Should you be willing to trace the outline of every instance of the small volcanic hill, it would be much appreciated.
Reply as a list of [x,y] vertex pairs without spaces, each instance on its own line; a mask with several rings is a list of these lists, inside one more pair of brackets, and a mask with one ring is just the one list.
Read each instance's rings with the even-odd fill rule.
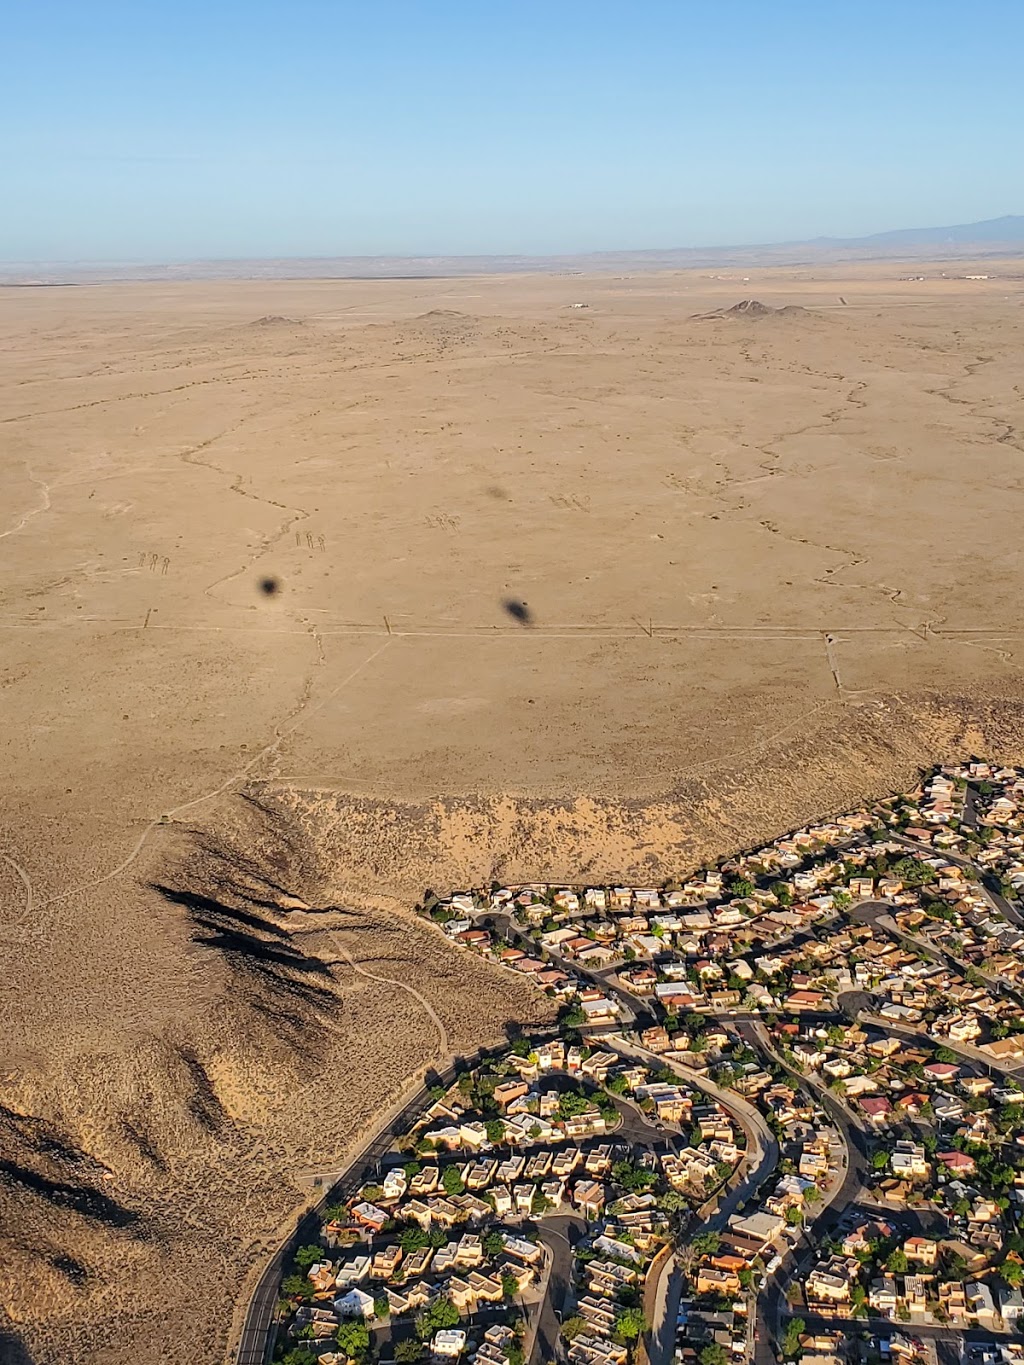
[[279,315],[266,315],[254,320],[249,326],[257,328],[284,328],[301,327],[305,325],[302,320]]
[[799,306],[792,305],[776,308],[766,305],[755,299],[746,299],[728,308],[717,309],[709,312],[694,314],[693,319],[700,320],[737,319],[805,315],[807,310]]

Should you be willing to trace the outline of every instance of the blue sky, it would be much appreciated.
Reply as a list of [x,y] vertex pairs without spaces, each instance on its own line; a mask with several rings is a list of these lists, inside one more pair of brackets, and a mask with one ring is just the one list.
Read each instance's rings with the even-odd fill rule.
[[9,7],[4,26],[0,137],[6,206],[0,217],[0,260],[172,260],[202,257],[368,254],[528,253],[761,242],[960,222],[1024,211],[1024,101],[1019,92],[1024,13],[1023,0],[858,0],[364,0],[179,0],[39,0]]

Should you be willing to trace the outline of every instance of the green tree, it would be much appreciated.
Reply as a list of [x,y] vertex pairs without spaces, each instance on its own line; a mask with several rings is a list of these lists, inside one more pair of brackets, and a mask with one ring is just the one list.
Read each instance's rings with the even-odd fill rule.
[[612,1171],[613,1179],[627,1189],[633,1191],[644,1190],[656,1183],[657,1178],[654,1173],[637,1166],[627,1160],[621,1160],[613,1164]]
[[905,1253],[900,1249],[896,1249],[888,1257],[886,1263],[886,1268],[890,1273],[897,1274],[905,1274],[908,1269],[908,1259]]
[[427,1233],[423,1228],[413,1225],[404,1229],[399,1236],[399,1244],[405,1254],[410,1254],[429,1245],[429,1238]]
[[387,1318],[390,1314],[390,1304],[386,1293],[375,1296],[374,1302],[374,1315],[376,1319],[381,1320]]
[[803,1214],[800,1208],[793,1206],[786,1210],[786,1221],[788,1225],[795,1226],[803,1222]]
[[798,1355],[801,1348],[800,1340],[806,1328],[806,1322],[802,1318],[794,1317],[789,1320],[784,1331],[781,1342],[783,1355],[787,1358],[792,1358]]
[[966,1261],[963,1257],[956,1253],[950,1253],[947,1257],[945,1266],[948,1277],[953,1280],[963,1280],[966,1273],[967,1265]]
[[687,1207],[687,1202],[684,1196],[674,1189],[670,1189],[658,1197],[658,1203],[660,1208],[669,1213],[677,1212]]
[[313,1293],[312,1285],[306,1276],[298,1274],[292,1274],[284,1278],[282,1285],[282,1293],[289,1298],[300,1297],[312,1297]]
[[419,1320],[418,1328],[424,1328],[427,1337],[431,1336],[438,1330],[455,1327],[459,1320],[459,1312],[448,1298],[440,1297],[428,1306]]
[[442,1186],[446,1194],[455,1195],[463,1193],[465,1188],[458,1167],[453,1165],[445,1168],[442,1177]]
[[741,877],[733,880],[728,887],[732,897],[745,898],[752,896],[756,888],[754,883],[746,877]]
[[485,1125],[487,1138],[488,1142],[495,1144],[501,1143],[504,1139],[505,1135],[505,1125],[503,1121],[499,1119],[489,1119]]
[[713,1256],[719,1249],[720,1245],[720,1238],[718,1233],[711,1231],[698,1234],[691,1240],[690,1247],[695,1257]]
[[949,1048],[945,1046],[940,1046],[936,1051],[936,1060],[943,1063],[950,1064],[956,1063],[956,1054]]
[[908,886],[919,886],[926,885],[935,881],[937,876],[935,869],[913,857],[904,857],[896,861],[892,868],[892,875],[901,880]]
[[510,1273],[506,1273],[501,1276],[501,1283],[504,1297],[507,1299],[513,1299],[519,1291],[519,1283],[516,1277]]
[[771,887],[772,893],[782,906],[792,904],[793,896],[792,888],[784,881],[778,880],[773,883]]
[[871,1160],[872,1168],[876,1171],[884,1170],[887,1166],[889,1161],[889,1153],[883,1149],[879,1149],[874,1152]]
[[561,1334],[566,1341],[571,1342],[578,1336],[588,1330],[586,1320],[577,1315],[573,1315],[564,1321],[561,1328]]
[[1012,1287],[1018,1287],[1024,1277],[1024,1268],[1018,1261],[1012,1260],[1005,1260],[1000,1267],[1000,1272],[1004,1280]]
[[304,1347],[297,1347],[287,1352],[281,1359],[281,1365],[316,1365],[317,1357],[312,1351]]
[[321,1246],[309,1244],[300,1248],[295,1254],[295,1263],[301,1270],[306,1271],[314,1264],[320,1262],[324,1254]]
[[568,1118],[579,1114],[590,1108],[590,1102],[586,1096],[574,1091],[566,1091],[559,1097],[559,1115],[563,1118]]
[[413,1338],[405,1338],[396,1344],[394,1353],[396,1362],[400,1365],[411,1365],[422,1360],[424,1348],[421,1342]]
[[615,1331],[620,1340],[627,1342],[634,1341],[646,1331],[647,1325],[643,1312],[637,1308],[623,1308],[615,1317]]
[[502,1254],[504,1247],[504,1242],[503,1233],[493,1230],[483,1237],[482,1243],[484,1252],[488,1257],[493,1259]]
[[337,1342],[339,1350],[345,1355],[359,1360],[368,1353],[370,1342],[369,1330],[365,1322],[361,1320],[354,1320],[349,1322],[344,1322],[339,1326],[337,1334]]
[[701,1365],[727,1365],[728,1357],[727,1353],[722,1345],[713,1342],[704,1346],[701,1350],[698,1358]]

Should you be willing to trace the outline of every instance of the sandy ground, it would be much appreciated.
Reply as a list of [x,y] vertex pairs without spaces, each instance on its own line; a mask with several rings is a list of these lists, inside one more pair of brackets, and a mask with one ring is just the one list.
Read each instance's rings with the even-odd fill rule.
[[[918,764],[969,751],[1021,758],[1024,271],[1005,262],[990,281],[900,280],[898,267],[746,272],[749,281],[692,274],[411,281],[132,285],[0,291],[0,856],[0,1269],[11,1359],[126,1362],[144,1341],[162,1362],[224,1359],[241,1284],[299,1201],[302,1173],[335,1166],[368,1123],[429,1065],[538,1015],[540,1003],[498,972],[456,956],[407,910],[424,889],[495,875],[662,878],[732,847],[906,784]],[[747,296],[798,312],[696,321]],[[345,957],[412,987],[418,997],[353,972]]]

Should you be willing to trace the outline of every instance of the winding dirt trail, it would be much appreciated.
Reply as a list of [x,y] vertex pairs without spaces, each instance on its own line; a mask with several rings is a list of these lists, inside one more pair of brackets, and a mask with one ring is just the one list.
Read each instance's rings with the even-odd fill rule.
[[316,714],[326,706],[349,684],[377,659],[391,642],[386,640],[344,678],[310,711],[303,704],[286,727],[275,727],[275,738],[261,749],[239,770],[231,774],[213,790],[190,799],[153,817],[146,826],[128,856],[103,876],[81,884],[39,902],[38,908],[42,909],[62,902],[84,891],[93,889],[117,877],[133,864],[141,852],[153,830],[162,823],[166,823],[182,813],[217,798],[245,779],[254,768],[267,757],[277,752],[281,744],[308,718]]
[[23,513],[15,525],[0,533],[1,540],[22,530],[31,519],[50,509],[51,504],[50,493],[50,485],[33,473],[28,463],[24,462],[28,479],[41,490],[43,500],[41,505]]
[[442,1020],[428,1000],[413,986],[403,981],[374,973],[358,964],[339,940],[336,931],[331,934],[332,941],[344,960],[357,974],[375,982],[396,987],[415,999],[430,1018],[437,1029],[439,1041],[439,1058],[447,1057],[451,1051],[448,1032]]
[[29,875],[15,860],[6,854],[0,854],[0,859],[12,869],[21,881],[25,891],[25,904],[21,915],[10,924],[3,926],[3,937],[9,937],[8,930],[19,930],[32,915],[34,906],[34,893],[33,884]]

